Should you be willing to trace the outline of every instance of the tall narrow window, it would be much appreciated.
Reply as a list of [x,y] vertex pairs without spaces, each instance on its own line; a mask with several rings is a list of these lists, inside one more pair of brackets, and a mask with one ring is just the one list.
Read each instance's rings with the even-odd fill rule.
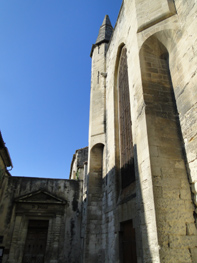
[[118,80],[119,102],[119,130],[120,152],[120,166],[121,174],[122,188],[126,187],[135,180],[134,165],[134,155],[132,137],[132,130],[131,128],[132,126],[130,108],[130,101],[129,90],[127,62],[127,51],[126,47],[123,47],[121,52],[118,73]]

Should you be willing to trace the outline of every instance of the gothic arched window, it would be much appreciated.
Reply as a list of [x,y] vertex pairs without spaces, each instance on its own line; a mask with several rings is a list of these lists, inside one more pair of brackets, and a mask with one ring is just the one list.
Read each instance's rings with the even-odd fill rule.
[[122,188],[126,187],[135,180],[134,163],[134,155],[132,135],[132,124],[131,119],[130,102],[129,87],[128,78],[127,55],[127,50],[124,46],[121,51],[118,72],[118,83],[119,113],[119,134],[120,164],[121,180],[122,184]]

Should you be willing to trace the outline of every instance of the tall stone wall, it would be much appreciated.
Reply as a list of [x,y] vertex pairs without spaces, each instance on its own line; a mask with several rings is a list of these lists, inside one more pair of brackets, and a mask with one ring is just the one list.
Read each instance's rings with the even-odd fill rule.
[[[196,141],[197,119],[197,91],[196,87],[197,43],[196,25],[197,5],[196,0],[142,0],[124,0],[113,33],[109,18],[106,16],[100,29],[98,38],[91,52],[92,61],[89,139],[89,147],[76,151],[71,166],[71,180],[64,180],[10,177],[6,170],[6,165],[0,157],[0,244],[4,249],[3,263],[22,263],[29,226],[42,221],[47,224],[46,262],[52,263],[103,262],[109,263],[124,262],[126,258],[132,262],[142,263],[193,263],[197,262],[197,235],[196,224],[197,188]],[[131,122],[124,122],[132,126],[125,130],[125,134],[131,131],[132,139],[131,146],[135,169],[134,180],[123,186],[121,168],[123,156],[121,146],[119,90],[124,80],[129,87],[128,97],[130,104],[130,114],[124,110]],[[121,71],[121,59],[122,49],[125,53],[123,66]],[[85,162],[88,154],[88,164]]]
[[196,104],[197,98],[197,91],[196,87],[197,75],[197,40],[196,29],[197,23],[196,19],[197,11],[197,4],[195,0],[189,1],[175,1],[179,22],[180,30],[177,35],[178,40],[176,44],[176,52],[171,61],[171,71],[173,76],[172,79],[174,87],[177,104],[180,120],[183,138],[184,139],[186,154],[188,169],[189,178],[192,185],[192,189],[194,201],[197,206],[197,162],[196,158],[197,156],[196,152],[197,146],[197,136],[196,132],[197,128],[197,120],[196,122],[197,108]]
[[[105,98],[104,79],[102,75],[105,71],[105,60],[106,44],[104,43],[100,45],[95,47],[94,50],[92,57],[92,61],[91,82],[91,87],[90,114],[90,121],[89,134],[91,134],[91,136],[96,136],[95,138],[99,138],[95,135],[100,135],[99,137],[101,137],[105,132]],[[93,140],[90,140],[91,145],[89,145],[89,149],[90,148],[97,143]],[[100,142],[101,138],[97,139],[94,139],[99,141]]]
[[[137,0],[133,1],[125,0],[122,5],[106,55],[106,131],[104,152],[106,156],[104,163],[105,167],[102,184],[102,234],[103,262],[119,262],[121,255],[120,241],[122,233],[121,227],[124,223],[132,220],[136,235],[137,262],[196,262],[196,245],[197,241],[195,221],[196,185],[196,111],[196,90],[195,86],[196,72],[196,34],[195,30],[196,20],[196,1],[143,1]],[[121,189],[120,168],[120,157],[118,107],[118,72],[120,53],[124,45],[127,50],[127,57],[131,114],[135,167],[135,182],[125,189]],[[96,73],[97,61],[93,60],[92,75]],[[96,140],[92,138],[90,145]],[[89,161],[91,166],[91,151]],[[92,114],[93,107],[89,113]],[[92,123],[90,117],[90,128]]]
[[[195,248],[195,242],[196,236],[191,237],[187,232],[187,224],[194,226],[194,219],[193,215],[194,209],[192,205],[191,193],[186,170],[185,159],[183,148],[184,147],[176,105],[169,69],[168,60],[168,53],[164,46],[154,37],[150,37],[143,45],[140,53],[144,98],[146,106],[147,123],[149,140],[150,155],[153,183],[154,197],[155,202],[158,238],[161,248],[160,252],[162,261],[167,262],[173,261],[175,257],[179,260],[183,260],[190,263],[191,254],[190,253],[191,249]],[[187,247],[180,251],[179,246],[174,244],[175,239],[184,237],[186,240],[190,240],[190,252]],[[179,213],[176,209],[180,206]]]
[[85,189],[87,184],[86,201],[86,216],[87,220],[85,224],[86,224],[86,233],[84,241],[85,244],[84,249],[84,262],[102,262],[103,258],[103,251],[102,247],[103,241],[102,236],[102,216],[102,181],[105,174],[104,170],[105,170],[104,160],[105,152],[104,143],[105,145],[105,110],[105,58],[107,43],[101,43],[94,47],[92,54],[92,64],[91,87],[90,115],[89,138],[88,168],[88,170],[86,185],[84,185]]
[[[112,241],[114,245],[109,247],[108,254],[108,259],[110,263],[120,257],[119,241],[120,231],[120,223],[132,219],[136,233],[137,255],[138,262],[159,262],[159,254],[157,236],[155,209],[152,185],[152,181],[150,165],[148,139],[143,97],[143,93],[141,87],[141,77],[139,61],[139,50],[136,32],[138,28],[135,10],[135,2],[125,1],[120,12],[107,54],[106,70],[108,75],[106,81],[107,113],[106,120],[107,126],[106,130],[107,164],[108,181],[107,192],[111,192],[111,206],[112,212],[111,221],[108,227],[108,244],[112,236],[116,233],[116,239]],[[119,61],[119,51],[124,44],[127,49],[127,56],[131,111],[132,129],[134,149],[135,153],[134,157],[135,161],[135,173],[136,179],[135,184],[130,186],[132,188],[122,191],[120,185],[119,171],[115,168],[118,166],[117,154],[117,144],[119,133],[117,129],[118,123],[117,114],[118,116],[117,79],[117,69]]]

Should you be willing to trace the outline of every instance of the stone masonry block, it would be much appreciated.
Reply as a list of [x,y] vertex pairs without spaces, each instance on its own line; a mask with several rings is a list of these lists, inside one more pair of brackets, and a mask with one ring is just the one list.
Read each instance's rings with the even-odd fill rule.
[[193,248],[189,251],[191,251],[192,259],[192,263],[197,263],[197,247]]
[[160,186],[156,187],[154,187],[153,189],[154,193],[154,196],[157,198],[161,198],[162,196],[162,187]]
[[185,169],[174,168],[174,167],[168,169],[164,167],[159,167],[160,172],[162,176],[167,177],[174,178],[178,178],[182,179],[187,178],[187,176],[185,170]]
[[[180,210],[172,210],[171,212],[167,214],[167,218],[169,221],[173,221],[176,220],[177,222],[181,220],[181,221],[184,220],[184,222],[193,223],[194,219],[193,217],[193,213],[189,213],[183,212]],[[164,214],[163,216],[165,216]]]
[[158,226],[158,235],[184,235],[182,236],[186,235],[186,226],[184,222],[182,221],[170,221],[168,222],[160,222],[160,224]]
[[183,199],[187,200],[191,200],[191,192],[187,190],[183,189],[181,189],[180,192],[180,198]]
[[174,178],[160,178],[156,177],[158,178],[154,178],[154,186],[158,186],[167,187],[173,189],[180,189],[181,187],[181,180]]
[[186,178],[182,179],[181,180],[181,189],[184,189],[188,191],[189,193],[191,191],[190,184],[189,185],[189,180]]
[[163,156],[163,157],[171,159],[171,160],[173,159],[177,160],[175,159],[181,158],[182,153],[180,148],[165,147],[162,147],[158,148],[158,150],[159,156]]
[[197,237],[195,236],[169,236],[170,249],[171,248],[177,248],[181,249],[186,248],[195,248],[197,243]]
[[155,201],[156,209],[159,209],[160,212],[164,212],[166,211],[169,215],[173,210],[180,209],[182,211],[186,211],[185,208],[185,203],[184,201],[179,199],[180,200],[173,199],[175,200],[169,199],[157,198]]
[[158,238],[159,246],[164,247],[168,247],[169,243],[169,239],[167,234],[166,236],[166,232],[165,234],[159,230],[158,231]]
[[190,235],[188,236],[193,235],[197,236],[197,229],[194,223],[187,223],[186,226],[187,235]]
[[185,210],[188,212],[189,211],[193,212],[195,210],[193,202],[191,200],[190,198],[190,200],[186,200],[184,201],[185,203]]
[[162,175],[161,168],[161,167],[153,165],[151,165],[151,167],[152,175],[156,177],[160,177]]
[[161,262],[164,263],[192,263],[191,256],[191,255],[188,249],[176,249],[166,248],[162,248],[160,251]]
[[170,198],[171,200],[174,199],[179,199],[179,193],[178,189],[173,190],[175,189],[169,189],[168,187],[164,187],[162,188],[163,192],[163,198]]

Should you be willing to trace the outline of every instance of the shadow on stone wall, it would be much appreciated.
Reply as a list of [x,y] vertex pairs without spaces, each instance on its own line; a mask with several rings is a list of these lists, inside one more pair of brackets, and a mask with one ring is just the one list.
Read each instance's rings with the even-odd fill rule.
[[[150,243],[151,241],[147,231],[147,220],[145,217],[145,210],[144,205],[147,201],[142,199],[142,189],[140,184],[139,175],[137,153],[137,147],[135,144],[134,150],[135,181],[129,184],[126,188],[122,189],[121,178],[120,172],[117,167],[113,167],[102,179],[102,191],[101,196],[98,196],[99,204],[102,197],[102,210],[101,208],[102,221],[100,224],[95,216],[94,218],[94,211],[90,210],[95,208],[95,204],[91,208],[91,202],[95,202],[95,192],[92,200],[92,192],[87,193],[87,199],[85,199],[82,206],[83,208],[83,218],[87,217],[86,224],[83,222],[84,227],[86,227],[84,239],[84,244],[85,262],[95,262],[105,262],[103,261],[114,262],[118,260],[123,263],[123,250],[121,246],[121,236],[122,232],[121,225],[125,222],[132,221],[135,231],[136,240],[132,241],[136,243],[136,251],[138,262],[153,262],[154,256],[150,249]],[[91,252],[90,246],[97,246],[97,253],[94,253],[94,248]],[[101,233],[97,233],[97,229],[101,229]],[[90,175],[87,176],[89,182],[93,180],[90,180]],[[99,207],[98,207],[95,215],[98,214]],[[94,238],[90,237],[94,233]],[[90,248],[87,250],[87,246]],[[101,237],[102,243],[100,240]],[[132,251],[132,244],[131,249]]]

